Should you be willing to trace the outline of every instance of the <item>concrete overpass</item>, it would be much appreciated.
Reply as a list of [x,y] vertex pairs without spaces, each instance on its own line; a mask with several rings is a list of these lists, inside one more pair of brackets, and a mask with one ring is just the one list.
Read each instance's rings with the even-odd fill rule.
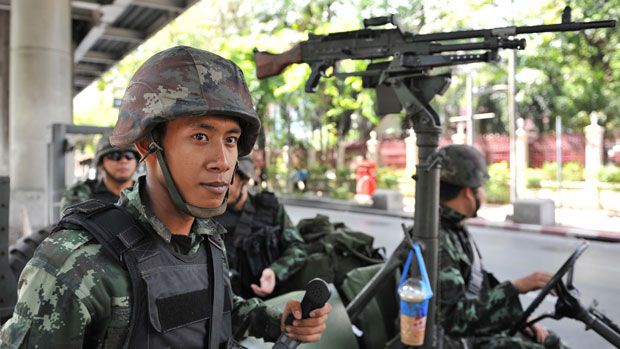
[[24,206],[30,214],[32,226],[42,226],[49,220],[46,198],[48,170],[47,157],[47,146],[51,132],[50,125],[54,123],[72,123],[72,97],[79,92],[135,48],[195,3],[198,0],[0,0],[0,175],[11,175],[11,214],[10,225],[14,230],[19,223],[19,214]]

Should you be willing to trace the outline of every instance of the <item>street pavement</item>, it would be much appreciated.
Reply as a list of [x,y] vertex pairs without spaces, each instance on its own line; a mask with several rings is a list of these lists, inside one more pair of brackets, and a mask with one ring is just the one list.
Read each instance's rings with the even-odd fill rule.
[[[520,232],[488,227],[470,226],[470,230],[475,237],[483,256],[483,263],[486,269],[491,271],[501,280],[514,279],[538,270],[551,272],[555,272],[569,256],[581,240],[573,238]],[[589,306],[593,299],[597,299],[603,311],[618,324],[620,319],[620,243],[611,242],[589,241],[589,247],[576,264],[575,275],[575,284],[582,294],[582,304]],[[314,217],[318,213],[328,215],[333,222],[342,221],[353,229],[369,233],[375,237],[375,247],[384,246],[389,254],[394,250],[403,237],[401,223],[412,224],[413,219],[396,216],[378,215],[317,208],[286,205],[286,209],[295,224],[302,218]],[[570,319],[557,320],[544,320],[543,324],[554,331],[573,348],[613,348],[593,331],[586,331],[583,324]],[[549,295],[535,314],[552,310],[556,299]],[[524,308],[535,298],[536,292],[520,297]]]

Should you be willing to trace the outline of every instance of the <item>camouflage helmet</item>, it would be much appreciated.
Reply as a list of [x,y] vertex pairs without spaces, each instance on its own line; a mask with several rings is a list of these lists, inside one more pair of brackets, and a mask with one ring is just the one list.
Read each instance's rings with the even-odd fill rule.
[[138,160],[139,154],[133,145],[122,147],[116,147],[111,145],[109,139],[109,133],[104,133],[98,142],[96,148],[95,156],[94,156],[92,164],[95,166],[101,165],[104,156],[115,151],[120,151],[129,150],[134,152]]
[[251,157],[249,155],[241,157],[240,157],[238,161],[237,173],[245,179],[254,179],[256,174],[256,170],[254,162]]
[[119,117],[110,139],[113,145],[129,145],[146,136],[158,124],[182,117],[203,116],[210,115],[234,117],[238,120],[242,130],[238,145],[240,156],[249,154],[257,138],[260,126],[260,121],[253,107],[251,98],[241,70],[234,63],[215,54],[202,50],[185,46],[177,46],[158,53],[151,57],[136,71],[127,88],[120,107]]
[[236,118],[242,131],[238,144],[238,156],[248,155],[254,145],[260,128],[260,122],[252,104],[251,98],[241,70],[231,61],[209,52],[185,46],[177,46],[158,53],[147,60],[136,72],[129,83],[121,104],[118,120],[110,138],[111,145],[122,146],[132,144],[145,137],[150,141],[149,149],[142,159],[154,153],[163,175],[170,198],[177,209],[197,218],[208,218],[223,214],[226,210],[228,190],[220,207],[212,208],[194,206],[185,200],[176,185],[167,164],[163,149],[156,141],[152,131],[158,124],[185,117],[208,116],[222,116]]
[[440,181],[462,187],[477,188],[483,185],[489,177],[487,170],[487,164],[482,154],[473,146],[456,144],[452,144],[439,149],[439,154],[443,157],[440,177]]

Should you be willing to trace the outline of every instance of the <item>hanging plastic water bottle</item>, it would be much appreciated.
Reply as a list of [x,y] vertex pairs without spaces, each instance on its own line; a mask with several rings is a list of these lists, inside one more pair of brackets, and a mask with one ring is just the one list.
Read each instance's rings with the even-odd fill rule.
[[[424,341],[429,299],[433,296],[430,288],[430,284],[424,263],[419,245],[415,243],[408,256],[399,285],[398,292],[400,299],[400,319],[401,341],[403,344],[411,346],[422,346]],[[414,251],[416,255],[420,272],[421,278],[407,278],[413,257]]]
[[400,317],[401,339],[402,343],[413,346],[419,346],[423,344],[424,340],[425,329],[427,314],[427,306],[423,303],[428,303],[421,280],[414,278],[409,278],[404,284],[399,287],[398,291],[400,298]]

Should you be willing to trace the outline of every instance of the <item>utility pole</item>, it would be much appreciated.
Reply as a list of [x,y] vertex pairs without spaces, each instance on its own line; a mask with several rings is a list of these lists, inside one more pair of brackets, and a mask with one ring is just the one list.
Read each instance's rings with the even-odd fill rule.
[[466,136],[466,144],[472,146],[473,146],[475,137],[474,120],[474,105],[473,98],[474,100],[473,85],[473,78],[471,72],[467,74],[466,83],[467,104],[466,117],[466,127],[467,131]]
[[511,202],[515,202],[518,198],[517,187],[517,176],[519,175],[517,172],[516,145],[516,106],[515,102],[516,84],[516,54],[515,50],[508,50],[508,87],[507,100],[508,108],[509,132],[510,154],[510,198]]
[[562,181],[562,166],[563,168],[562,150],[563,146],[562,141],[562,121],[561,116],[557,115],[556,118],[556,156],[557,170],[556,174],[557,182],[558,193],[561,193]]

